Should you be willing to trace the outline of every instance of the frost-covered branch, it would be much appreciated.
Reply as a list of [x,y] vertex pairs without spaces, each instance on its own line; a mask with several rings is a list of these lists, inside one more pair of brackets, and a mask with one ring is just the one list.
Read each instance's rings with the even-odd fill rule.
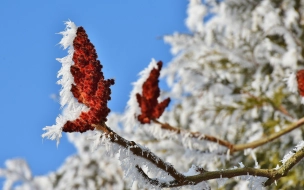
[[133,153],[135,155],[143,158],[149,161],[157,167],[167,172],[177,181],[179,181],[179,182],[184,180],[184,175],[180,173],[170,164],[165,163],[165,162],[153,153],[147,149],[141,148],[143,147],[139,145],[133,141],[129,141],[120,136],[104,124],[96,124],[98,125],[94,125],[94,126],[97,130],[102,131],[107,138],[113,143],[115,143],[119,145]]
[[281,178],[282,177],[287,176],[288,172],[298,163],[304,158],[304,147],[300,148],[302,149],[296,151],[296,153],[295,153],[278,169],[273,169],[271,172],[272,174],[270,178],[265,182],[265,186],[271,185],[274,181]]
[[206,180],[224,178],[229,178],[246,175],[265,177],[268,178],[264,185],[267,186],[271,185],[273,182],[287,175],[290,170],[298,163],[304,158],[304,147],[303,147],[299,150],[284,163],[281,167],[273,169],[261,169],[246,167],[234,169],[225,170],[217,171],[207,171],[201,174],[196,175],[192,176],[188,176],[184,179],[197,183]]
[[190,132],[185,130],[179,129],[170,125],[167,123],[163,123],[158,120],[154,119],[153,121],[158,124],[160,125],[161,129],[167,130],[173,132],[177,134],[191,134],[187,136],[191,138],[195,138],[199,140],[206,140],[211,142],[218,143],[218,144],[228,148],[229,149],[230,149],[234,146],[230,142],[223,140],[214,136],[203,134],[202,134],[198,132]]
[[260,139],[249,143],[241,144],[233,144],[229,142],[213,136],[199,133],[200,132],[191,132],[184,130],[179,129],[172,126],[166,123],[163,123],[155,119],[153,121],[158,124],[160,125],[161,129],[171,131],[177,134],[185,134],[190,133],[189,137],[191,138],[195,138],[199,140],[204,140],[217,143],[222,146],[227,147],[230,151],[230,155],[234,152],[240,151],[251,148],[252,149],[261,146],[274,140],[300,127],[304,124],[304,117],[303,117],[296,122],[281,130],[268,136],[263,137]]
[[232,152],[244,150],[249,148],[253,148],[252,149],[265,144],[274,140],[300,127],[304,124],[304,117],[303,117],[296,122],[291,124],[287,127],[279,131],[268,136],[262,137],[261,139],[248,143],[243,144],[239,144],[233,145],[231,152],[232,150]]
[[[209,171],[202,169],[195,175],[186,176],[180,173],[170,164],[165,163],[163,160],[153,153],[139,145],[133,141],[129,141],[125,139],[116,133],[104,124],[98,124],[93,126],[104,133],[102,134],[107,138],[113,143],[115,143],[130,151],[135,155],[147,160],[159,168],[166,172],[174,178],[174,180],[164,182],[155,178],[151,178],[137,165],[135,166],[138,171],[142,176],[145,179],[152,185],[160,187],[177,187],[187,185],[194,185],[204,181],[213,180],[211,179],[231,178],[241,176],[266,177],[268,179],[264,185],[267,186],[271,185],[274,181],[279,179],[287,175],[287,174],[297,163],[301,161],[304,156],[304,146],[294,154],[286,161],[285,161],[281,167],[273,169],[260,169],[248,167],[235,168],[231,169],[215,171]],[[304,118],[300,121],[304,123]]]

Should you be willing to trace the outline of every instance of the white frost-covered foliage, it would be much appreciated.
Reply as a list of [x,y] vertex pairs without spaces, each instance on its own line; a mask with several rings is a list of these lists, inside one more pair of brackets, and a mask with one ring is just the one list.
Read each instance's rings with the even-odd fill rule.
[[287,85],[290,91],[296,93],[298,90],[298,86],[295,73],[291,73],[289,77],[287,78],[286,79]]
[[2,190],[8,190],[12,188],[14,184],[20,180],[24,181],[29,182],[30,185],[28,185],[34,189],[35,187],[32,183],[31,185],[32,175],[30,169],[25,161],[21,159],[14,159],[10,160],[7,160],[5,163],[6,169],[0,169],[0,177],[5,177],[7,180],[4,182]]
[[[231,156],[226,148],[212,142],[191,138],[189,131],[215,136],[235,144],[248,143],[268,136],[283,129],[289,124],[304,116],[300,98],[297,93],[296,74],[297,70],[303,66],[304,14],[303,1],[280,1],[228,0],[224,1],[208,0],[190,0],[187,11],[188,16],[184,22],[192,33],[188,34],[177,33],[165,37],[165,41],[170,44],[174,58],[162,71],[162,75],[166,80],[171,89],[163,94],[173,99],[170,107],[159,120],[181,129],[181,134],[163,130],[156,124],[135,126],[134,114],[140,113],[135,94],[141,91],[141,86],[148,75],[148,70],[155,66],[154,59],[146,70],[140,74],[141,78],[135,83],[125,113],[111,115],[107,125],[120,135],[127,139],[143,145],[167,162],[171,163],[179,171],[187,175],[196,174],[195,166],[209,170],[217,171],[231,168],[241,162],[240,167],[275,168],[281,159],[284,164],[296,152],[303,148],[303,129],[299,128],[281,137],[275,141],[254,149],[241,152],[234,152]],[[99,141],[94,131],[81,134],[69,134],[70,141],[78,148],[78,153],[68,158],[59,170],[48,175],[28,178],[21,175],[6,175],[10,168],[0,170],[2,176],[7,176],[5,184],[8,187],[18,179],[24,182],[18,189],[67,189],[104,189],[151,188],[131,166],[138,164],[152,177],[168,181],[162,172],[141,158],[135,157],[126,150],[103,139]],[[224,178],[198,184],[194,186],[185,186],[180,189],[220,188],[227,189],[262,189],[262,184],[268,179],[260,177],[242,176],[237,178],[229,179]],[[266,189],[298,189],[304,186],[303,165],[299,164],[285,178],[288,183],[278,181],[277,186],[272,185]],[[65,98],[60,101],[63,107],[72,97],[64,95],[69,91],[69,86],[63,86],[62,94]],[[57,131],[52,133],[52,128],[47,128],[47,136],[54,139],[59,137]],[[57,128],[63,122],[66,117],[58,117]],[[295,144],[299,144],[294,151],[284,156]],[[60,62],[72,65],[63,58]],[[70,44],[61,43],[65,49]],[[66,84],[73,84],[72,80]]]
[[[128,182],[123,180],[123,172],[120,166],[117,156],[109,155],[104,147],[92,147],[93,143],[89,139],[95,135],[96,131],[90,131],[81,134],[79,133],[68,133],[68,139],[74,144],[77,149],[77,153],[68,157],[60,168],[56,171],[44,176],[37,176],[33,178],[29,169],[25,161],[17,159],[15,160],[7,160],[5,169],[0,169],[0,177],[5,175],[6,179],[4,189],[9,189],[14,182],[22,182],[21,185],[17,185],[16,189],[21,190],[50,190],[54,189],[58,190],[75,189],[81,189],[85,190],[90,189],[107,189],[124,190],[132,185]],[[111,116],[108,123],[115,126],[116,117]]]
[[[231,143],[236,140],[238,130],[246,129],[246,133],[239,137],[239,142],[247,142],[249,137],[263,129],[263,123],[272,120],[278,121],[276,127],[283,127],[285,123],[294,119],[283,113],[274,104],[281,104],[283,100],[294,105],[300,104],[299,99],[292,95],[288,94],[284,79],[295,69],[294,64],[284,62],[283,56],[289,56],[288,60],[295,59],[302,62],[302,57],[299,53],[295,56],[288,53],[290,48],[302,49],[297,45],[295,37],[291,37],[289,29],[283,22],[273,22],[284,18],[279,17],[276,9],[270,1],[259,2],[255,1],[226,1],[218,5],[214,2],[209,1],[214,16],[205,24],[204,30],[192,35],[182,34],[176,34],[172,36],[168,36],[164,39],[172,45],[172,52],[177,56],[165,70],[164,74],[173,90],[172,94],[180,103],[181,109],[177,109],[169,113],[166,122],[171,123],[170,117],[176,124],[176,116],[180,117],[178,124],[193,131],[200,131],[204,133],[215,134],[220,137],[226,136]],[[271,37],[286,41],[286,47],[281,47],[273,41]],[[284,8],[288,10],[293,7],[286,2]],[[274,101],[267,103],[266,99]],[[289,113],[296,117],[295,113]]]
[[[175,98],[176,107],[162,117],[163,121],[182,128],[216,136],[238,144],[254,141],[284,128],[289,123],[302,117],[301,97],[297,94],[297,86],[294,75],[303,63],[302,50],[303,44],[302,13],[303,5],[296,1],[282,1],[278,2],[270,1],[234,1],[230,0],[221,2],[209,0],[202,4],[195,0],[191,0],[189,4],[189,10],[196,10],[188,13],[187,24],[193,34],[176,34],[165,37],[165,41],[172,46],[171,52],[176,56],[163,71],[163,75],[172,89],[170,96]],[[284,148],[290,148],[290,144],[295,144],[302,140],[302,130],[299,129],[282,137],[278,141],[255,150],[259,162],[261,157],[269,161],[280,160],[284,155]],[[247,165],[252,163],[256,156],[244,155],[239,154],[238,157],[230,158],[229,165],[241,160]],[[209,19],[206,23],[201,16],[205,14]],[[203,10],[208,10],[208,13],[203,13]],[[270,164],[262,166],[269,168]],[[192,23],[199,21],[196,26]],[[285,78],[287,78],[288,87],[286,83]]]

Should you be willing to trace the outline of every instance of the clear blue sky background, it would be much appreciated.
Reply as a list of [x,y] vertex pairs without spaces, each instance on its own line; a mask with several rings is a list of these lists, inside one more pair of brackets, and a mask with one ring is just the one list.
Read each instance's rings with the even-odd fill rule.
[[116,84],[112,89],[113,95],[109,106],[113,111],[120,112],[124,110],[131,88],[131,83],[137,79],[137,73],[147,66],[152,58],[162,60],[166,63],[172,59],[168,46],[158,37],[175,32],[188,32],[184,23],[186,16],[187,0],[155,0],[151,1],[135,0],[118,0],[114,1],[104,0],[95,1],[65,0],[53,0],[49,1],[35,0],[28,1],[20,0],[0,0],[0,98],[1,102],[0,111],[0,168],[4,167],[5,160],[13,158],[22,158],[26,159],[35,175],[43,175],[51,171],[55,171],[64,161],[67,156],[75,153],[75,148],[67,140],[65,135],[57,149],[56,142],[41,138],[42,128],[48,125],[54,125],[56,116],[61,112],[59,103],[50,98],[50,94],[58,94],[60,86],[56,84],[57,78],[57,72],[62,65],[54,59],[65,56],[66,52],[57,44],[62,36],[56,34],[65,28],[63,21],[70,19],[79,26],[83,26],[86,30],[97,51],[100,60],[104,66],[103,70],[106,77],[116,78]]

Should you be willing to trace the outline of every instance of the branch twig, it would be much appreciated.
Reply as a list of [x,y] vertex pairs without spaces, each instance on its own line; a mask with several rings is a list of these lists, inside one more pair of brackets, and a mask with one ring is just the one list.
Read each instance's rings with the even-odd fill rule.
[[[202,134],[198,132],[188,132],[191,134],[190,137],[199,139],[200,140],[205,140],[217,143],[229,149],[231,154],[234,152],[241,151],[250,148],[254,149],[255,148],[265,144],[274,140],[301,126],[304,124],[304,117],[300,119],[297,122],[293,123],[284,129],[281,130],[271,135],[255,141],[249,143],[241,144],[233,144],[229,142],[213,136],[207,135]],[[169,125],[170,124],[164,123],[163,123],[157,120],[152,120],[156,123],[159,124],[162,129],[167,130],[180,134],[182,133],[182,130]]]
[[[223,140],[213,136],[199,133],[200,132],[188,132],[186,133],[190,133],[190,135],[189,137],[198,139],[199,140],[205,140],[217,143],[228,148],[229,149],[230,149],[234,146],[230,142]],[[183,131],[180,129],[174,127],[166,123],[163,123],[155,119],[153,121],[158,124],[159,124],[162,129],[167,130],[173,132],[175,132],[177,134],[181,134]]]
[[120,136],[110,129],[107,125],[103,123],[94,126],[96,129],[102,131],[111,142],[116,143],[121,146],[127,148],[135,155],[143,158],[149,161],[157,167],[161,169],[171,175],[175,180],[179,181],[183,181],[184,179],[184,175],[180,173],[171,165],[166,163],[161,159],[153,153],[146,149],[143,149],[139,146],[133,141],[129,141]]
[[233,146],[232,152],[235,151],[239,151],[244,150],[248,148],[255,148],[259,146],[263,145],[276,139],[284,135],[301,126],[304,124],[304,117],[303,117],[296,122],[291,124],[287,127],[273,134],[258,140],[254,141],[250,143],[242,144],[238,144]]

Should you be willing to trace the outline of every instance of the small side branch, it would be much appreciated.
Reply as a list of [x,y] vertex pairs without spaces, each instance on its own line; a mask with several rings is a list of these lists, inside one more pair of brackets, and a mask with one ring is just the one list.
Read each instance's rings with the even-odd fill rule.
[[149,161],[157,167],[161,169],[169,174],[177,181],[184,181],[185,176],[177,171],[174,167],[170,164],[165,163],[163,160],[150,151],[146,149],[144,149],[139,146],[133,141],[129,141],[120,136],[113,131],[103,123],[104,124],[95,125],[94,127],[98,130],[104,132],[111,142],[116,143],[121,146],[128,149],[135,155],[139,157],[141,157]]
[[[230,149],[233,147],[233,146],[234,145],[229,142],[213,136],[199,133],[200,132],[187,132],[185,133],[190,133],[190,135],[189,137],[198,139],[199,140],[205,140],[217,143],[221,145]],[[177,134],[182,134],[182,130],[174,127],[166,123],[163,123],[155,119],[156,120],[152,120],[156,123],[159,124],[162,129],[167,130],[173,132]]]
[[[228,148],[230,151],[230,155],[234,152],[241,151],[249,148],[253,149],[257,147],[261,146],[278,138],[298,128],[304,124],[304,117],[300,119],[297,122],[293,123],[284,129],[281,130],[268,136],[258,140],[249,143],[241,144],[233,144],[229,142],[219,138],[209,135],[202,134],[198,132],[184,132],[186,133],[190,133],[190,138],[195,138],[201,140],[205,140],[213,142]],[[182,130],[174,127],[166,123],[163,123],[157,120],[152,120],[156,123],[159,124],[162,129],[174,132],[178,134],[182,134]]]
[[304,117],[300,119],[297,122],[293,123],[287,127],[273,134],[258,140],[254,141],[250,143],[242,144],[238,144],[233,146],[232,152],[235,151],[241,151],[248,148],[252,148],[252,149],[265,144],[274,140],[296,129],[304,124]]

